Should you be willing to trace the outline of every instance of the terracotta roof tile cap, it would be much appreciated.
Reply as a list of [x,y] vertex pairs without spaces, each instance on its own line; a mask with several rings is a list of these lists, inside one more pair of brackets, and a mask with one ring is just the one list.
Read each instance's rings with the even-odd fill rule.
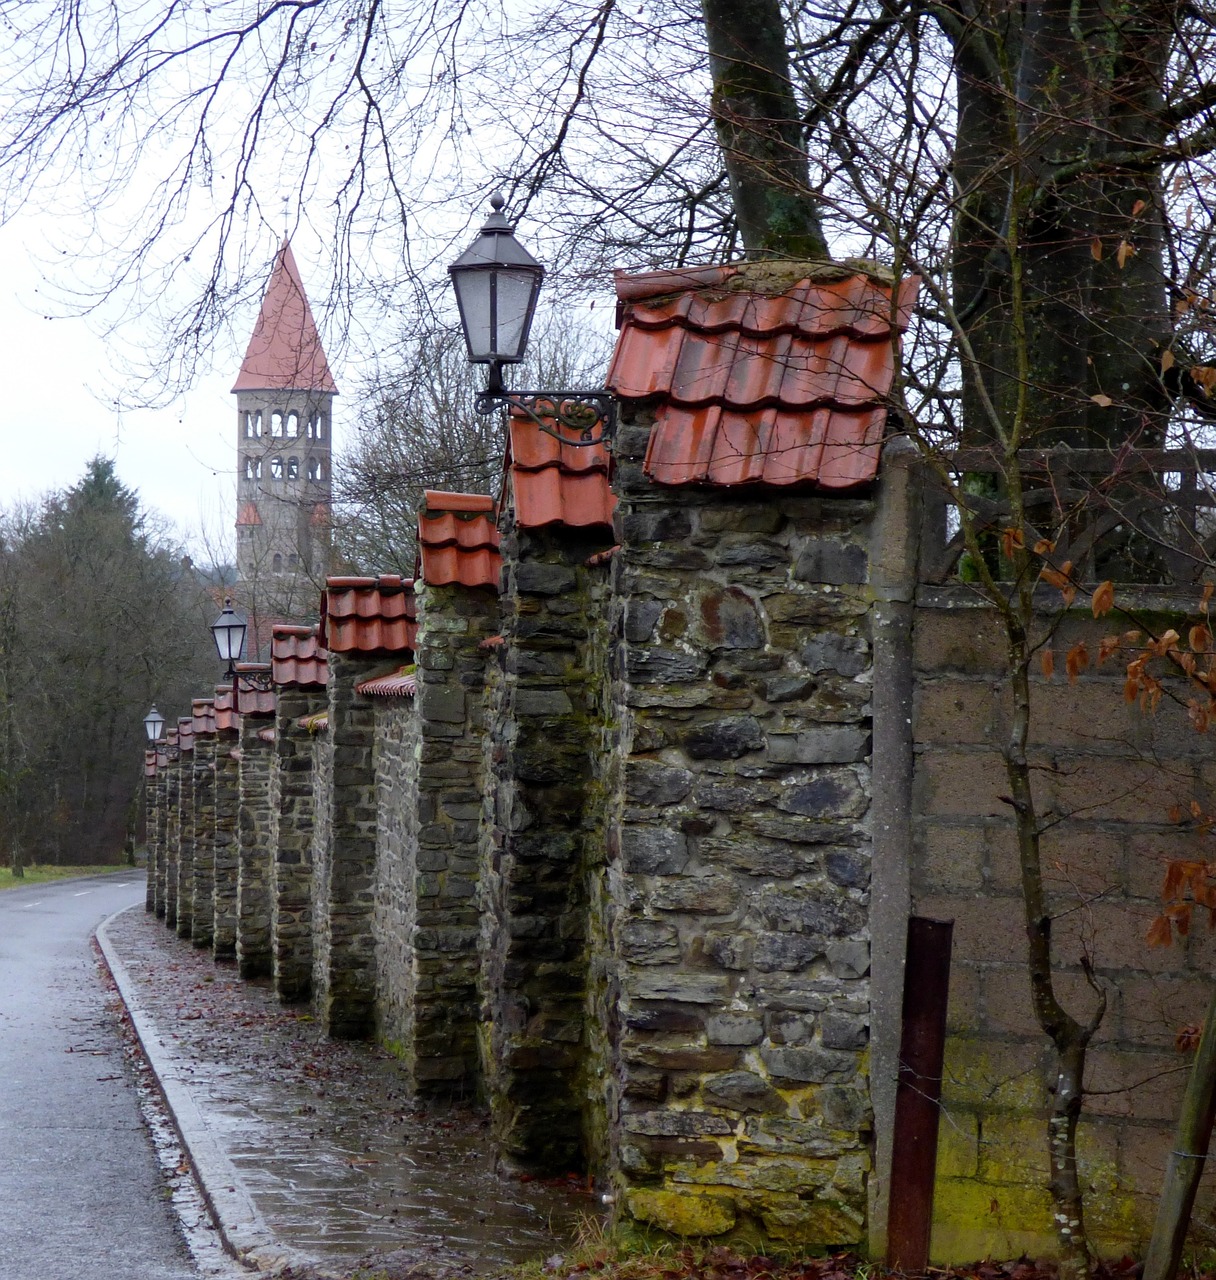
[[426,490],[424,494],[425,503],[424,514],[453,512],[464,513],[493,513],[496,506],[494,498],[488,495],[448,492],[444,491]]

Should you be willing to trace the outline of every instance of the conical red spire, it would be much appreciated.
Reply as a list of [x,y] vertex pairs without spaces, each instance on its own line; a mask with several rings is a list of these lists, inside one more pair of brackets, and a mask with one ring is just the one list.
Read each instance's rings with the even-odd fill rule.
[[232,391],[263,390],[301,390],[333,393],[337,391],[289,243],[285,237],[278,255],[262,304],[260,314]]

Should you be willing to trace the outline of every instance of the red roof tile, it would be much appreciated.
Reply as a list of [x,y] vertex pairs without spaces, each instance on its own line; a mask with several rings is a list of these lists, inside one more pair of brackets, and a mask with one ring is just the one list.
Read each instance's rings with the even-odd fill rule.
[[193,723],[193,732],[196,739],[202,735],[214,735],[216,727],[215,707],[214,699],[194,699],[192,703]]
[[[556,524],[577,527],[611,526],[616,499],[609,485],[610,456],[605,445],[576,446],[547,434],[521,412],[511,412],[509,419],[508,467],[512,482],[516,523],[522,527],[533,528]],[[575,439],[578,433],[557,427],[561,433]]]
[[362,681],[356,685],[356,692],[365,695],[379,697],[415,697],[417,684],[416,677],[416,670],[413,664],[408,664],[396,672]]
[[160,743],[156,748],[156,770],[163,771],[168,767],[169,761],[168,745],[164,743]]
[[241,677],[253,675],[269,675],[271,671],[271,663],[239,662],[234,665],[236,674],[237,708],[239,715],[262,717],[275,715],[276,694],[273,689],[260,689],[249,680]]
[[144,758],[144,778],[155,778],[156,770],[157,753],[155,749],[145,749]]
[[178,719],[178,742],[179,750],[183,752],[193,751],[194,744],[193,716]]
[[276,732],[275,725],[270,725],[260,730],[257,735],[259,740],[264,742],[271,743],[275,742]]
[[327,653],[318,643],[316,626],[301,626],[275,623],[272,633],[272,661],[273,679],[276,686],[310,687],[321,688],[326,686],[328,677]]
[[313,734],[319,733],[328,727],[328,711],[320,711],[300,718],[297,722],[298,726]]
[[500,537],[496,522],[496,503],[487,495],[461,494],[427,490],[418,517],[421,580],[431,585],[461,584],[470,587],[498,587],[501,567]]
[[233,707],[233,695],[231,685],[217,685],[214,703],[216,732],[239,731],[240,727],[240,719]]
[[617,277],[621,329],[606,383],[622,398],[658,401],[644,469],[660,484],[812,484],[824,489],[843,489],[872,481],[876,475],[894,367],[891,333],[906,330],[920,281],[912,276],[902,281],[893,316],[890,286],[861,273],[834,282],[802,279],[775,295],[733,289],[747,280],[738,266]]
[[285,238],[276,259],[258,319],[232,391],[289,389],[336,392],[336,386],[331,375],[313,317],[289,243]]
[[378,577],[329,577],[322,598],[322,613],[318,634],[318,642],[331,653],[356,652],[412,652],[416,637],[416,605],[412,580],[395,575],[382,575]]
[[256,504],[250,500],[239,505],[236,521],[237,527],[254,526],[259,526],[263,523]]

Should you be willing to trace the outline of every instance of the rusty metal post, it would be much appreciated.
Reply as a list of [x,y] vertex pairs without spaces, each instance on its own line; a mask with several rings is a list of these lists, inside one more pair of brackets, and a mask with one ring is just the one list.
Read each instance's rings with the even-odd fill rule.
[[913,917],[909,918],[902,1009],[902,1030],[895,1112],[887,1237],[889,1266],[909,1274],[922,1273],[928,1266],[940,1108],[953,923]]

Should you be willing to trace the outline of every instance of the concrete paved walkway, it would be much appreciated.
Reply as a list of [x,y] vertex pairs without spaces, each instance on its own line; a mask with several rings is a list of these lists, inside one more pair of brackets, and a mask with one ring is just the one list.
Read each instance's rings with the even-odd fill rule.
[[196,1173],[231,1250],[259,1269],[302,1275],[345,1275],[356,1266],[390,1266],[391,1273],[442,1274],[457,1268],[490,1274],[527,1258],[551,1254],[567,1242],[579,1217],[599,1207],[579,1181],[550,1185],[496,1176],[485,1117],[469,1108],[415,1109],[408,1098],[399,1062],[371,1044],[328,1041],[304,1009],[281,1007],[267,985],[240,981],[231,965],[218,965],[139,908],[118,915],[97,934],[153,1070],[158,1077]]
[[192,1280],[199,1274],[183,1241],[141,1113],[133,1074],[89,941],[99,921],[144,896],[143,873],[128,873],[14,889],[0,894],[0,1276],[7,1280]]

